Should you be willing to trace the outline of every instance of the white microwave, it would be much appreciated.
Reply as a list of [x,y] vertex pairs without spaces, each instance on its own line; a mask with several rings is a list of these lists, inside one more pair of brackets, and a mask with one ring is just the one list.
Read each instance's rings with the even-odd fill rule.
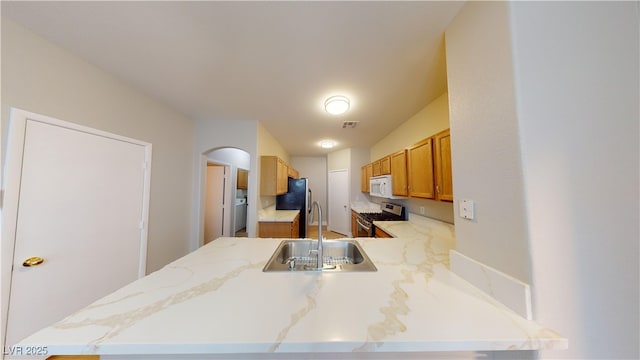
[[370,195],[372,196],[391,199],[400,198],[403,197],[393,196],[392,193],[392,175],[381,175],[383,176],[371,177],[370,180]]

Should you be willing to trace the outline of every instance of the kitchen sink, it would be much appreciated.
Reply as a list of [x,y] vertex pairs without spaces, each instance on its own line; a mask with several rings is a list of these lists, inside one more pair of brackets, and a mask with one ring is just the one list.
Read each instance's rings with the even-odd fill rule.
[[366,254],[357,241],[353,240],[323,240],[323,269],[317,269],[317,256],[311,252],[317,249],[318,242],[313,240],[284,240],[279,245],[263,269],[264,272],[283,271],[327,271],[332,272],[353,271],[357,272],[366,271],[377,271],[376,267]]

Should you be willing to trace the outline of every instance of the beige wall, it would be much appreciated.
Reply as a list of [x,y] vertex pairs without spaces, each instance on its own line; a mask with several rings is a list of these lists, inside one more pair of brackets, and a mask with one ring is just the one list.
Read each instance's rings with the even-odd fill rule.
[[[371,148],[369,161],[373,161],[390,154],[403,149],[423,139],[449,128],[449,106],[447,93],[444,93],[422,109],[377,143]],[[431,200],[412,198],[405,199],[394,199],[393,202],[405,206],[409,212],[436,219],[450,223],[454,223],[454,217],[453,204],[448,202],[443,202]],[[373,202],[378,203],[389,200],[361,195],[368,198]]]
[[257,148],[259,156],[268,155],[273,155],[277,156],[283,160],[288,163],[290,162],[290,157],[288,153],[280,143],[277,139],[274,138],[262,124],[259,121],[257,124],[257,142],[258,146]]
[[521,165],[512,58],[512,53],[507,2],[470,2],[465,5],[446,29],[446,45],[452,150],[454,199],[474,199],[476,214],[475,220],[456,219],[456,242],[457,250],[477,260],[528,283],[531,283],[530,262]]
[[[257,124],[257,153],[258,175],[259,177],[260,156],[272,155],[277,156],[289,164],[290,160],[289,155],[282,145],[276,140],[259,121]],[[257,207],[261,209],[269,207],[275,204],[275,196],[260,196],[260,202]]]
[[386,136],[371,147],[371,156],[370,161],[376,160],[382,157],[403,149],[419,141],[443,130],[449,128],[449,107],[447,93],[444,93],[433,101]]
[[193,169],[191,160],[194,140],[193,124],[191,120],[143,94],[105,72],[36,35],[10,20],[3,18],[1,31],[2,69],[2,105],[1,109],[2,127],[2,143],[6,145],[9,108],[14,107],[148,142],[153,144],[147,273],[156,270],[188,252],[191,215],[191,184]]

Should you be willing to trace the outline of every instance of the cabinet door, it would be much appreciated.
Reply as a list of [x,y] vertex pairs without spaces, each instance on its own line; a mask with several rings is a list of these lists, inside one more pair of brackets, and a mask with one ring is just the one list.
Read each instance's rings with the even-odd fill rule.
[[278,194],[285,194],[288,190],[288,168],[284,161],[278,158],[277,163],[277,172],[276,179],[277,177],[276,192]]
[[431,199],[435,199],[434,182],[433,159],[433,143],[432,138],[428,138],[410,147],[407,151],[409,196],[414,197]]
[[248,189],[248,171],[246,170],[238,169],[237,172],[237,189]]
[[375,237],[378,238],[391,238],[394,236],[392,236],[383,230],[377,227],[375,229]]
[[352,210],[351,213],[351,236],[353,237],[357,237],[357,214],[356,212]]
[[451,152],[450,133],[449,129],[435,135],[435,145],[436,185],[436,196],[438,200],[445,201],[453,201],[452,170]]
[[258,237],[263,238],[292,238],[292,222],[259,222],[259,233]]
[[399,196],[408,196],[407,169],[407,159],[406,150],[402,150],[395,153],[390,156],[390,171],[392,178],[392,195]]
[[377,160],[372,163],[372,176],[380,176],[381,174],[381,161],[379,160]]
[[369,178],[367,177],[367,173],[366,169],[367,167],[366,165],[361,167],[361,175],[360,173],[361,179],[361,192],[365,192],[365,193],[369,192],[368,186],[369,182]]
[[385,156],[384,158],[380,159],[380,169],[381,175],[386,175],[391,174],[391,167],[390,156]]
[[299,238],[299,228],[300,222],[299,224],[300,219],[298,214],[295,219],[291,224],[291,232],[290,237],[296,239],[294,238]]
[[361,191],[367,193],[371,192],[370,191],[370,177],[372,177],[372,164],[368,164],[362,167],[361,168]]

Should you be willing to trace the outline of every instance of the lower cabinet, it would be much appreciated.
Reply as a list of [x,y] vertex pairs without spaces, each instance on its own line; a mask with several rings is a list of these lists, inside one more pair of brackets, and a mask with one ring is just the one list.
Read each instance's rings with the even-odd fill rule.
[[375,237],[378,238],[392,238],[394,237],[383,230],[377,227],[375,227]]
[[299,216],[298,214],[292,222],[259,222],[258,237],[263,238],[299,238]]
[[351,213],[351,231],[352,237],[357,237],[358,230],[357,227],[357,215],[358,215],[356,211],[352,210]]

